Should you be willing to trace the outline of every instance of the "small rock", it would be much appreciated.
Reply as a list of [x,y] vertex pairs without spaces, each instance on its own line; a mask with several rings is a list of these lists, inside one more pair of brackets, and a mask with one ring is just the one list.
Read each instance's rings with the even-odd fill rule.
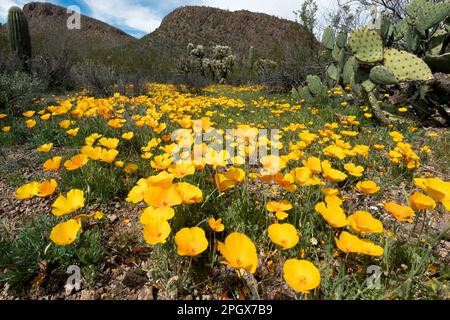
[[128,271],[125,275],[125,276],[122,282],[124,285],[130,288],[139,288],[143,286],[144,286],[147,281],[147,277],[143,274],[139,274],[133,271]]
[[144,286],[138,291],[137,296],[137,300],[153,300],[153,287]]

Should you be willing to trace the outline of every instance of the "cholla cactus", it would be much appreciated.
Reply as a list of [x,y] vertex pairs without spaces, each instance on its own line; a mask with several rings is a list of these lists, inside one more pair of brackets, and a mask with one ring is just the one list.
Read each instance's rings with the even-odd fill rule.
[[199,59],[202,59],[205,55],[204,49],[203,45],[199,45],[195,46],[194,44],[190,43],[189,43],[187,47],[187,54],[190,56],[195,57]]
[[186,49],[186,53],[187,57],[182,61],[180,63],[179,68],[185,75],[197,73],[203,77],[211,76],[211,80],[224,83],[232,70],[235,62],[235,56],[234,56],[231,48],[227,46],[215,46],[212,50],[212,57],[207,57],[205,48],[201,45],[196,45],[189,43]]
[[254,63],[254,67],[253,68],[258,76],[261,76],[268,73],[273,71],[278,67],[278,63],[272,60],[268,59],[259,59]]
[[204,64],[208,65],[213,75],[215,80],[219,81],[219,83],[225,83],[228,77],[231,72],[235,62],[235,57],[233,54],[232,49],[228,46],[217,45],[213,49],[212,59],[208,59],[207,64],[205,61]]

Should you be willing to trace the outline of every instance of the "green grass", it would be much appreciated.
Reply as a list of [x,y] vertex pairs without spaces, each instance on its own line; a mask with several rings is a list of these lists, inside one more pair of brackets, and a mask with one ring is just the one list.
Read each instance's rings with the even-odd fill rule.
[[82,270],[91,270],[91,276],[87,283],[93,286],[96,272],[106,256],[107,252],[102,243],[100,229],[96,226],[83,233],[81,237],[74,246],[68,247],[59,247],[52,245],[49,239],[49,234],[57,219],[43,215],[39,215],[24,223],[18,230],[7,230],[8,223],[7,221],[1,226],[0,251],[0,270],[4,270],[0,275],[0,285],[8,283],[17,294],[28,288],[33,284],[33,280],[37,278],[40,274],[44,274],[50,277],[60,271],[64,274],[68,266],[72,265],[76,265],[82,268]]

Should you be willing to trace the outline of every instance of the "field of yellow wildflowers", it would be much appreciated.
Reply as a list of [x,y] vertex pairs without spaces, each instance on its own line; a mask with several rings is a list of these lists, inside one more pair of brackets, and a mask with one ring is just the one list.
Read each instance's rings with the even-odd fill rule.
[[[151,84],[147,96],[131,98],[117,94],[107,100],[80,95],[39,99],[21,115],[0,114],[0,186],[2,193],[0,209],[0,294],[3,299],[16,297],[90,299],[426,299],[449,298],[450,254],[449,220],[450,198],[450,135],[448,130],[427,130],[407,121],[388,127],[379,126],[372,119],[367,107],[344,102],[341,92],[332,92],[329,106],[298,104],[287,96],[268,94],[260,87],[213,86],[196,95],[181,87]],[[71,266],[79,267],[81,287],[67,285],[66,269]]]

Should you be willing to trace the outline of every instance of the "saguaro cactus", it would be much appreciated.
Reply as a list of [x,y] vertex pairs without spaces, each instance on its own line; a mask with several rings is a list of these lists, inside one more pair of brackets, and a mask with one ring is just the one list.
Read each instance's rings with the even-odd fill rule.
[[31,39],[28,24],[25,15],[22,10],[18,7],[11,7],[8,14],[8,19],[9,41],[11,50],[14,52],[24,68],[27,69],[28,67],[28,61],[31,57],[32,52],[31,43]]

